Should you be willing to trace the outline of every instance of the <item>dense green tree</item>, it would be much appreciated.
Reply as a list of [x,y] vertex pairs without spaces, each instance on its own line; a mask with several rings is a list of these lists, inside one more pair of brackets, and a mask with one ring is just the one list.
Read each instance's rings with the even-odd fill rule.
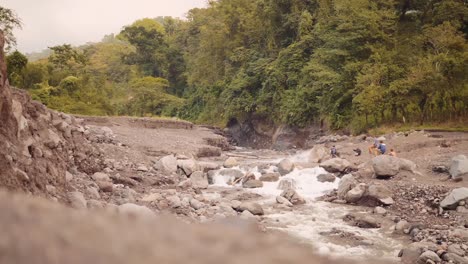
[[22,78],[22,72],[27,65],[28,61],[27,57],[18,51],[16,49],[16,51],[12,53],[6,57],[8,76],[8,78],[10,82],[13,86],[21,86],[23,85]]

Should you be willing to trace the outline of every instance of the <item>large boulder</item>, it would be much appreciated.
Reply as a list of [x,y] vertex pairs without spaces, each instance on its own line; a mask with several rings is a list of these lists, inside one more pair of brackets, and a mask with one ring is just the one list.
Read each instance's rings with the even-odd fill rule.
[[289,173],[294,169],[294,165],[292,161],[288,159],[282,159],[278,165],[278,170],[281,175],[285,175]]
[[288,190],[284,190],[280,195],[280,196],[285,198],[294,205],[298,205],[307,203],[306,202],[305,199],[300,196],[294,189],[286,189]]
[[391,156],[387,155],[380,155],[372,159],[372,166],[376,176],[381,178],[385,178],[394,176],[402,170],[409,171],[415,173],[416,165],[411,161]]
[[176,157],[173,155],[169,155],[163,157],[159,160],[162,166],[162,169],[167,173],[175,173],[177,170],[177,165],[178,165]]
[[344,176],[343,176],[338,186],[337,194],[340,199],[344,199],[346,194],[352,189],[356,186],[357,183],[353,176],[354,175],[348,174]]
[[267,174],[263,174],[259,179],[259,180],[267,182],[275,182],[279,180],[280,176],[280,174],[278,173],[265,173]]
[[317,179],[318,181],[323,183],[324,182],[334,182],[336,180],[336,176],[335,176],[332,174],[326,173],[328,174],[321,174],[317,176]]
[[460,188],[458,188],[451,191],[451,192],[448,196],[444,198],[440,204],[441,207],[447,209],[455,209],[460,201],[467,199],[468,199],[468,188],[464,187]]
[[177,166],[182,169],[182,170],[186,176],[190,176],[193,172],[198,171],[199,171],[199,167],[197,162],[193,159],[189,159],[185,160],[178,160],[177,162]]
[[315,145],[311,150],[309,156],[309,162],[315,163],[319,163],[323,161],[328,157],[329,153],[328,149],[326,148],[322,145]]
[[264,213],[262,206],[260,204],[253,202],[243,202],[245,203],[241,203],[237,209],[241,212],[246,211],[248,211],[254,215],[263,215]]
[[251,179],[246,181],[241,185],[245,188],[259,188],[263,187],[263,182],[259,180]]
[[366,195],[368,199],[384,205],[390,205],[394,203],[393,198],[392,199],[393,194],[391,190],[389,188],[382,184],[370,184],[368,188]]
[[297,187],[297,184],[295,180],[290,178],[284,178],[282,179],[281,179],[278,185],[277,189],[282,190],[293,189],[294,191]]
[[462,178],[468,175],[468,158],[464,155],[459,155],[452,158],[450,169],[449,171],[452,178],[457,180]]
[[347,192],[344,198],[348,203],[355,203],[361,199],[365,193],[367,188],[367,186],[365,183],[361,183],[359,184],[349,191]]
[[190,180],[194,189],[204,189],[208,188],[209,183],[208,182],[207,176],[201,171],[196,171],[192,173],[190,177]]
[[338,158],[332,158],[332,159],[322,162],[319,166],[323,168],[327,171],[332,173],[343,172],[348,168],[352,167],[351,166],[351,163],[348,161],[344,159]]

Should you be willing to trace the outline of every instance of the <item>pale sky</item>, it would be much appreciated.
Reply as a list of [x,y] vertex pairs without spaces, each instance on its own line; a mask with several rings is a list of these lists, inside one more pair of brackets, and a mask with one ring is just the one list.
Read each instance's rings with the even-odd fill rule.
[[188,10],[197,7],[205,7],[207,0],[2,0],[0,5],[7,8],[13,9],[22,20],[24,29],[15,31],[18,44],[17,49],[24,53],[43,50],[50,46],[67,43],[78,45],[101,40],[104,35],[119,32],[123,26],[127,25],[140,18],[163,16],[184,17]]

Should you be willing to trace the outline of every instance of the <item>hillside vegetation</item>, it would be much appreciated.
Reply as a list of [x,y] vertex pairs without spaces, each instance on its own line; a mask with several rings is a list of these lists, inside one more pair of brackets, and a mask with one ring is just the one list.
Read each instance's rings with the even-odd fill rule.
[[165,17],[141,19],[123,28],[119,34],[106,36],[101,42],[80,47],[65,45],[50,48],[51,56],[30,63],[20,52],[13,52],[8,57],[9,78],[13,85],[27,89],[34,97],[52,108],[67,112],[94,115],[153,115],[176,116],[198,122],[224,125],[231,119],[244,120],[259,118],[279,124],[303,126],[319,122],[328,124],[332,129],[351,129],[357,133],[373,127],[398,123],[421,124],[442,122],[461,123],[468,121],[468,44],[468,7],[463,0],[352,0],[220,0],[210,2],[207,8],[189,10],[186,21]]

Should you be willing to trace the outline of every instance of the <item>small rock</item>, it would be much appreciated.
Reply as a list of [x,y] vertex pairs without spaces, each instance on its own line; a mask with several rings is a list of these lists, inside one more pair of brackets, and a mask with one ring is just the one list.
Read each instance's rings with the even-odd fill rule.
[[145,206],[142,206],[131,203],[126,203],[119,206],[118,207],[118,211],[119,213],[138,217],[146,217],[144,218],[150,217],[154,217],[155,215],[153,211]]
[[306,202],[305,199],[300,196],[295,190],[291,189],[286,189],[288,190],[285,190],[279,195],[285,198],[289,201],[294,205],[298,205],[307,203]]
[[207,189],[209,185],[207,177],[202,171],[196,171],[191,174],[190,179],[193,188],[198,189]]
[[463,200],[468,199],[468,188],[464,187],[460,188],[459,188],[452,190],[452,191],[440,204],[441,207],[445,209],[455,209],[459,202]]
[[278,173],[265,173],[267,174],[263,174],[259,179],[260,181],[269,182],[275,182],[279,180],[280,176],[280,174]]
[[240,205],[238,209],[238,210],[242,212],[246,210],[253,214],[254,215],[263,215],[264,213],[262,206],[260,204],[253,202],[245,202],[241,204]]
[[110,182],[102,181],[98,181],[96,182],[98,186],[100,191],[105,192],[113,192],[113,184]]
[[92,199],[93,199],[97,200],[101,198],[100,193],[99,195],[98,189],[90,186],[86,188],[85,194]]
[[204,207],[205,205],[201,202],[196,199],[191,199],[190,202],[190,206],[196,210],[198,210]]
[[98,181],[109,181],[111,180],[108,174],[100,172],[95,172],[97,173],[94,173],[91,177],[93,180]]
[[142,165],[140,165],[137,167],[137,171],[142,172],[148,172],[149,170],[146,166]]
[[175,173],[177,170],[177,161],[176,157],[173,156],[175,155],[169,155],[163,157],[159,160],[162,166],[162,169],[167,173]]
[[332,159],[322,162],[319,166],[323,168],[327,171],[331,173],[343,172],[347,169],[351,167],[351,163],[348,161],[344,159],[340,158],[332,158]]
[[255,217],[250,211],[246,210],[244,210],[240,215],[241,218],[244,219],[248,220],[251,219],[255,219]]
[[345,197],[344,197],[347,202],[350,203],[354,203],[360,200],[363,196],[366,191],[367,187],[368,186],[364,183],[360,183],[352,189],[346,193]]
[[375,207],[374,209],[374,213],[377,214],[383,215],[387,213],[387,210],[382,207]]
[[173,208],[177,208],[181,207],[181,202],[180,198],[176,195],[174,195],[166,197],[166,199],[171,207]]
[[86,200],[81,192],[75,191],[76,192],[71,192],[68,194],[68,198],[71,206],[72,207],[76,209],[85,209],[87,208],[87,204]]
[[230,157],[224,162],[223,166],[227,168],[231,168],[239,165],[239,163],[236,158],[232,157]]
[[287,206],[292,207],[293,205],[289,200],[281,196],[277,196],[276,199],[277,203],[286,205]]
[[186,180],[180,182],[177,186],[179,188],[183,190],[186,190],[192,187],[192,181],[190,179],[186,179]]
[[251,180],[253,179],[249,180],[243,183],[242,186],[245,188],[259,188],[263,187],[263,182],[259,180]]
[[456,254],[460,256],[464,256],[465,255],[465,251],[461,248],[462,247],[456,244],[451,244],[453,245],[448,246],[447,252],[449,253],[453,253]]
[[420,255],[418,259],[418,263],[422,263],[421,264],[427,263],[428,260],[432,261],[436,263],[440,263],[441,261],[441,260],[438,255],[435,252],[428,250],[426,251]]
[[145,196],[141,199],[141,201],[146,202],[153,202],[158,201],[163,199],[162,195],[159,193],[152,193],[150,194],[149,194]]
[[69,182],[73,179],[73,176],[70,172],[66,171],[65,176],[66,181]]

